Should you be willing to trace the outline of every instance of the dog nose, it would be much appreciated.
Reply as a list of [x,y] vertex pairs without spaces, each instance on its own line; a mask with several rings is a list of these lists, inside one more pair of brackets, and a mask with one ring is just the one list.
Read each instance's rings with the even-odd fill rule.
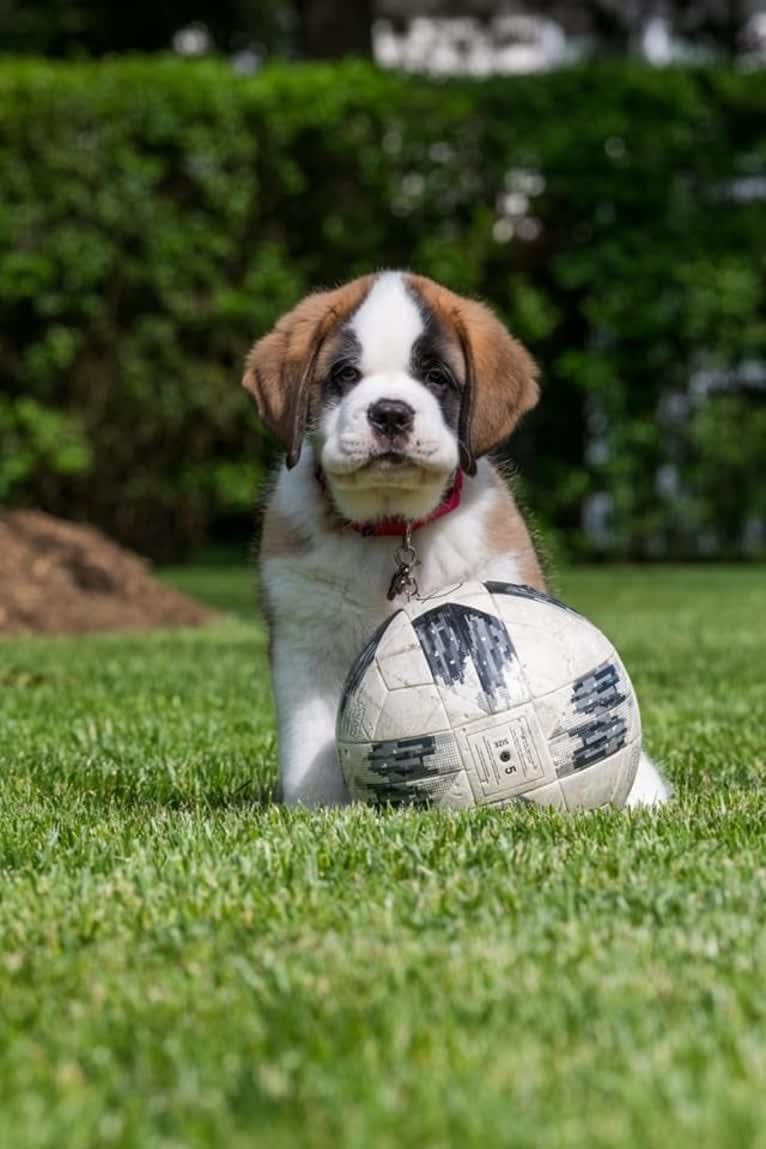
[[375,402],[368,408],[367,415],[369,422],[375,430],[389,437],[409,431],[413,427],[414,417],[414,409],[406,402],[399,400],[382,399]]

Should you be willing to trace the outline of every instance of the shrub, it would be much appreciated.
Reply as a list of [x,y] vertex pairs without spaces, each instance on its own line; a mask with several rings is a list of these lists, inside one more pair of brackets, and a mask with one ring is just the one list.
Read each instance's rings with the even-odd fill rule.
[[[766,74],[601,65],[532,77],[434,81],[380,72],[365,63],[274,68],[245,80],[220,62],[126,59],[98,64],[2,63],[0,75],[0,450],[16,449],[20,400],[59,423],[76,456],[33,448],[3,493],[15,500],[94,521],[119,538],[163,558],[181,553],[227,523],[241,532],[271,452],[237,384],[248,344],[303,292],[376,267],[406,265],[488,299],[537,355],[544,369],[545,400],[512,444],[531,507],[573,552],[634,556],[697,553],[701,522],[716,553],[737,554],[763,507],[758,483],[744,482],[739,500],[720,499],[715,403],[699,395],[700,378],[735,387],[740,365],[757,361],[764,345]],[[754,389],[730,395],[748,426],[750,459],[766,453],[762,420],[750,423]]]

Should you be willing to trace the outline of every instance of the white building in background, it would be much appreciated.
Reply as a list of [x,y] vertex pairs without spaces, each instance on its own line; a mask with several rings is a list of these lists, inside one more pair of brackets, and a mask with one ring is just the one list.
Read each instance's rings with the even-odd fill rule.
[[440,17],[416,16],[402,29],[386,18],[377,19],[373,29],[373,46],[376,61],[384,67],[441,75],[465,74],[479,76],[508,73],[527,73],[551,69],[577,58],[580,52],[576,44],[567,41],[563,28],[552,19],[505,14],[485,23],[474,17]]
[[[380,14],[373,27],[373,48],[376,61],[383,67],[437,75],[465,75],[516,74],[551,70],[589,55],[591,44],[586,36],[568,34],[562,24],[548,17],[501,10],[487,19],[471,13],[472,3],[465,3],[466,15],[440,15],[439,4],[429,0],[407,3],[402,0],[379,0],[378,9]],[[669,21],[660,14],[649,15],[635,39],[634,51],[652,65],[661,66],[680,61],[700,61],[706,58],[706,52],[675,36]],[[747,53],[741,59],[746,66],[763,66],[766,61],[766,11],[756,7],[761,0],[754,0],[756,6],[746,28]]]

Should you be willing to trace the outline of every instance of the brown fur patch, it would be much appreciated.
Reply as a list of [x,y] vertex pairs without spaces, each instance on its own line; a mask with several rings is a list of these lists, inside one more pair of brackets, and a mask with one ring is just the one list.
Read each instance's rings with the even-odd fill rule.
[[536,365],[524,347],[514,339],[490,309],[482,303],[459,296],[431,280],[420,276],[408,274],[405,279],[421,296],[448,332],[454,332],[466,352],[466,375],[461,424],[464,439],[464,467],[471,473],[474,459],[483,455],[508,437],[521,416],[535,405],[539,396]]
[[485,516],[484,523],[487,543],[491,553],[513,556],[519,567],[519,577],[522,583],[542,591],[548,590],[537,553],[527,527],[512,495],[501,478],[496,475],[492,505]]
[[254,396],[261,420],[286,449],[288,466],[294,465],[299,456],[311,399],[316,379],[315,364],[325,339],[331,331],[343,322],[358,308],[371,287],[374,277],[368,274],[334,290],[318,292],[305,298],[290,312],[280,319],[273,330],[254,345],[247,357],[242,385]]

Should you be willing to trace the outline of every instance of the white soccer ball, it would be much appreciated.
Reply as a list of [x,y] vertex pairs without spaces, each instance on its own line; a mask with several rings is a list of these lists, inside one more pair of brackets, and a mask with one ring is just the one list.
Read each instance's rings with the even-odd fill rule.
[[593,624],[566,605],[532,588],[498,582],[471,582],[422,602],[413,602],[392,615],[371,638],[348,674],[338,714],[337,741],[341,768],[352,799],[375,803],[411,804],[450,808],[502,804],[517,799],[568,809],[624,805],[638,768],[641,743],[639,707],[630,679],[611,643]]

